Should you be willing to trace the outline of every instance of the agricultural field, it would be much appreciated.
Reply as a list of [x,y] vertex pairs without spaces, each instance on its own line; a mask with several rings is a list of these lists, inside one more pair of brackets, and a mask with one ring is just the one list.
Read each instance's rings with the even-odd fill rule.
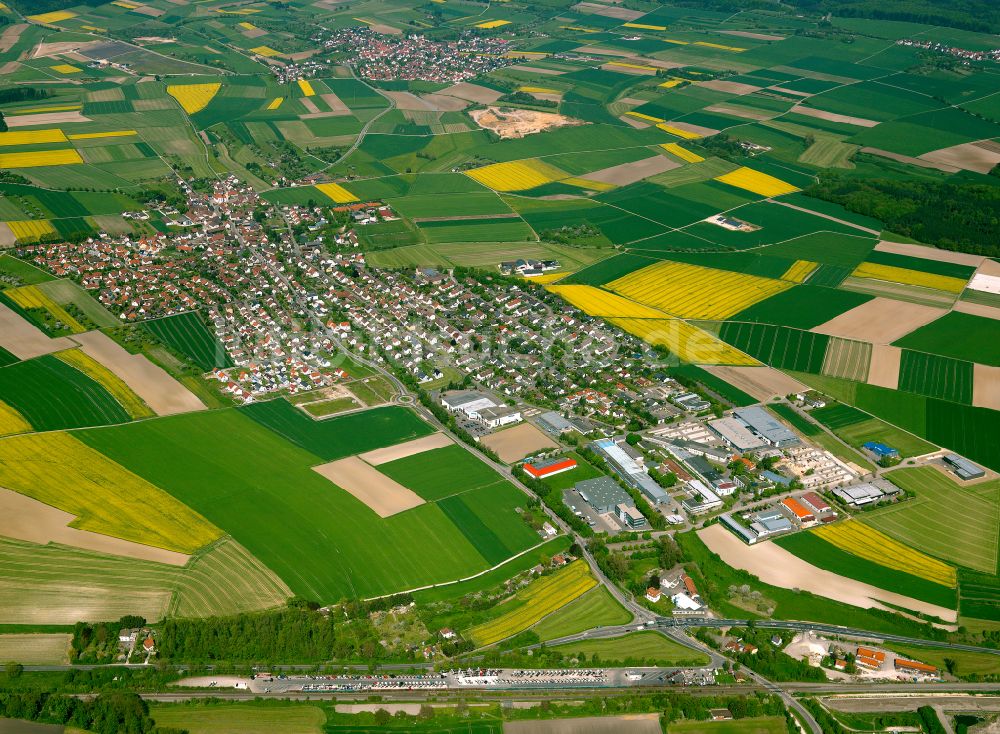
[[619,604],[604,587],[597,587],[544,618],[531,628],[539,637],[543,641],[560,638],[588,630],[596,626],[610,626],[628,624],[633,616]]
[[296,704],[276,706],[264,706],[248,704],[217,703],[213,705],[156,705],[151,708],[150,715],[159,727],[182,729],[194,734],[221,734],[225,732],[241,732],[247,734],[265,734],[276,731],[287,732],[291,734],[322,734],[328,717],[321,706]]
[[232,362],[225,350],[204,323],[200,315],[194,312],[190,312],[144,322],[142,326],[164,344],[190,360],[205,372],[215,368],[232,367]]
[[673,667],[705,665],[708,656],[676,643],[657,631],[632,632],[622,637],[581,641],[550,648],[568,655],[587,655],[590,659],[597,655],[601,666],[652,665],[660,665]]
[[667,728],[667,734],[783,734],[787,729],[786,721],[780,717],[759,717],[731,721],[711,722],[694,721],[670,724]]

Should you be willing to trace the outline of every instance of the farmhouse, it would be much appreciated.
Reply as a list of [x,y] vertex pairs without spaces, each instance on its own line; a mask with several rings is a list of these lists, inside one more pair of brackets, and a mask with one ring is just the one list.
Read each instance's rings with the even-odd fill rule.
[[985,476],[985,472],[981,467],[966,459],[955,454],[948,454],[943,457],[944,463],[954,470],[955,474],[964,480],[969,480],[981,478]]
[[541,479],[575,469],[577,467],[577,463],[575,459],[564,457],[557,457],[545,461],[526,463],[523,466],[524,471],[536,479]]
[[614,512],[619,504],[634,505],[632,499],[625,490],[621,488],[614,479],[605,476],[586,480],[576,483],[575,488],[581,498],[600,514]]

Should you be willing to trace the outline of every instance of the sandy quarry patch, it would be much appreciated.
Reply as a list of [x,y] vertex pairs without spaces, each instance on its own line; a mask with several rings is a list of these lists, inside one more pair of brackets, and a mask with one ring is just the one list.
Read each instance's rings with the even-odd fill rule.
[[710,550],[716,553],[729,565],[749,572],[759,577],[763,582],[783,588],[805,590],[821,596],[864,608],[886,608],[880,600],[911,610],[936,616],[951,623],[957,620],[956,611],[891,592],[815,567],[770,541],[748,546],[720,523],[698,531],[698,535]]
[[895,390],[898,386],[902,349],[885,344],[873,345],[867,381],[870,384]]
[[740,118],[754,120],[768,120],[777,116],[777,113],[771,113],[761,110],[755,110],[747,108],[734,107],[726,105],[714,105],[709,107],[705,108],[705,112],[713,112]]
[[729,30],[721,30],[720,33],[733,36],[747,38],[764,41],[780,41],[787,40],[785,36],[760,33],[747,31]]
[[15,116],[7,118],[6,121],[9,128],[25,127],[32,126],[51,126],[65,124],[93,122],[90,118],[85,117],[78,111],[68,111],[64,112],[57,112]]
[[13,354],[20,359],[27,359],[51,353],[76,346],[74,342],[65,337],[50,338],[46,334],[5,305],[0,304],[0,346]]
[[516,426],[493,433],[480,439],[480,443],[494,451],[504,463],[511,463],[540,450],[559,446],[545,434],[530,423],[522,423]]
[[950,165],[913,157],[877,148],[869,147],[861,147],[860,152],[881,157],[919,167],[939,170],[944,172],[953,173],[957,172],[961,169]]
[[567,73],[566,71],[532,66],[528,65],[516,65],[508,68],[513,70],[544,75],[559,75]]
[[632,127],[638,129],[644,129],[650,127],[650,123],[628,115],[622,115],[617,118],[623,121]]
[[159,416],[204,410],[206,406],[189,390],[160,367],[152,363],[142,354],[133,355],[101,331],[92,331],[70,337],[81,345],[83,351],[108,368],[125,382]]
[[870,342],[874,344],[889,344],[907,334],[944,314],[944,310],[924,305],[877,297],[844,313],[825,323],[810,330],[813,332]]
[[362,502],[381,517],[387,517],[423,504],[424,500],[411,490],[403,486],[381,473],[358,457],[350,457],[313,467],[315,471]]
[[656,155],[646,159],[618,165],[586,174],[581,178],[622,186],[627,185],[651,176],[680,167],[681,164],[660,155]]
[[992,306],[965,301],[957,301],[954,305],[953,310],[958,312],[1000,320],[1000,308]]
[[39,544],[55,543],[108,554],[158,562],[182,567],[190,560],[190,556],[97,533],[68,527],[76,516],[45,504],[32,498],[4,488],[0,488],[0,535]]
[[880,241],[874,249],[878,251],[921,258],[931,260],[966,265],[978,268],[987,259],[983,256],[938,249],[930,246],[884,241]]
[[937,150],[918,156],[923,160],[940,163],[962,169],[987,174],[1000,162],[1000,152],[983,147],[976,143],[966,143]]
[[478,85],[465,82],[461,82],[441,90],[437,93],[443,95],[483,104],[488,104],[494,102],[502,96],[502,93],[492,89]]
[[28,24],[21,23],[12,25],[7,27],[0,36],[0,52],[9,52],[18,41],[22,32],[28,27]]
[[731,367],[714,365],[709,365],[702,368],[749,394],[760,401],[765,401],[776,396],[782,396],[809,390],[807,386],[774,368],[763,366]]
[[556,719],[533,721],[528,720],[505,722],[504,727],[505,734],[658,734],[661,730],[657,714],[632,714],[623,716]]
[[588,124],[584,121],[567,117],[560,114],[513,108],[500,108],[491,106],[483,110],[475,110],[469,113],[475,122],[481,127],[494,131],[502,139],[522,138],[528,135],[564,126],[572,126]]
[[699,83],[699,86],[717,91],[739,95],[744,95],[759,91],[762,87],[749,84],[723,80],[711,80]]
[[378,466],[393,461],[432,450],[449,446],[453,444],[452,440],[444,433],[436,433],[434,434],[392,446],[371,451],[359,455],[360,459],[373,466]]
[[434,109],[433,104],[412,93],[403,91],[386,91],[382,93],[389,97],[395,102],[398,109],[405,111],[429,111]]
[[874,127],[880,123],[874,120],[858,117],[849,116],[826,111],[800,105],[796,105],[789,111],[796,113],[815,118],[835,122],[850,124],[863,127]]
[[974,377],[973,406],[984,407],[1000,411],[1000,367],[991,366],[974,363]]

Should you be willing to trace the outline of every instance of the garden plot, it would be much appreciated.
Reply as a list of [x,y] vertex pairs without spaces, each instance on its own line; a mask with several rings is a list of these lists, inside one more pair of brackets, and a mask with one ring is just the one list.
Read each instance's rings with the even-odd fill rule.
[[73,340],[79,343],[83,351],[113,372],[158,415],[168,415],[205,409],[205,405],[197,397],[160,367],[152,363],[143,355],[132,355],[100,330],[73,336]]
[[527,423],[522,423],[517,426],[499,431],[482,438],[481,443],[496,453],[502,462],[511,463],[538,451],[559,447],[547,435],[531,424]]
[[777,396],[782,396],[806,391],[810,389],[802,383],[776,369],[766,366],[719,366],[707,365],[703,369],[761,401],[765,401]]
[[65,337],[51,338],[6,305],[0,303],[0,347],[12,353],[20,359],[27,359],[71,348],[75,346],[74,342]]
[[772,542],[748,546],[720,523],[696,532],[699,537],[711,551],[719,555],[726,564],[753,574],[765,583],[785,589],[797,589],[862,608],[878,608],[894,611],[882,602],[931,615],[950,622],[957,621],[957,611],[884,590],[819,568],[810,564]]
[[376,466],[436,449],[452,445],[452,441],[445,433],[436,433],[431,435],[406,442],[360,454],[358,458],[372,466]]
[[941,316],[944,311],[929,306],[877,297],[810,330],[817,333],[880,344],[888,344]]
[[358,457],[349,457],[314,467],[315,471],[362,502],[381,517],[385,518],[423,504],[424,500],[414,492],[383,474]]
[[680,167],[679,163],[673,161],[662,155],[656,155],[643,160],[618,165],[585,174],[580,178],[588,180],[620,186],[631,184],[652,176]]

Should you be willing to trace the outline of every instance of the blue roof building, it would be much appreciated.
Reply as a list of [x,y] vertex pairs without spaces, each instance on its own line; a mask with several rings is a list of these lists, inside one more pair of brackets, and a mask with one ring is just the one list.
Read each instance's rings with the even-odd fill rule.
[[896,449],[888,446],[879,442],[870,441],[863,444],[862,448],[869,452],[876,457],[880,459],[885,458],[895,458],[899,457],[899,451]]

